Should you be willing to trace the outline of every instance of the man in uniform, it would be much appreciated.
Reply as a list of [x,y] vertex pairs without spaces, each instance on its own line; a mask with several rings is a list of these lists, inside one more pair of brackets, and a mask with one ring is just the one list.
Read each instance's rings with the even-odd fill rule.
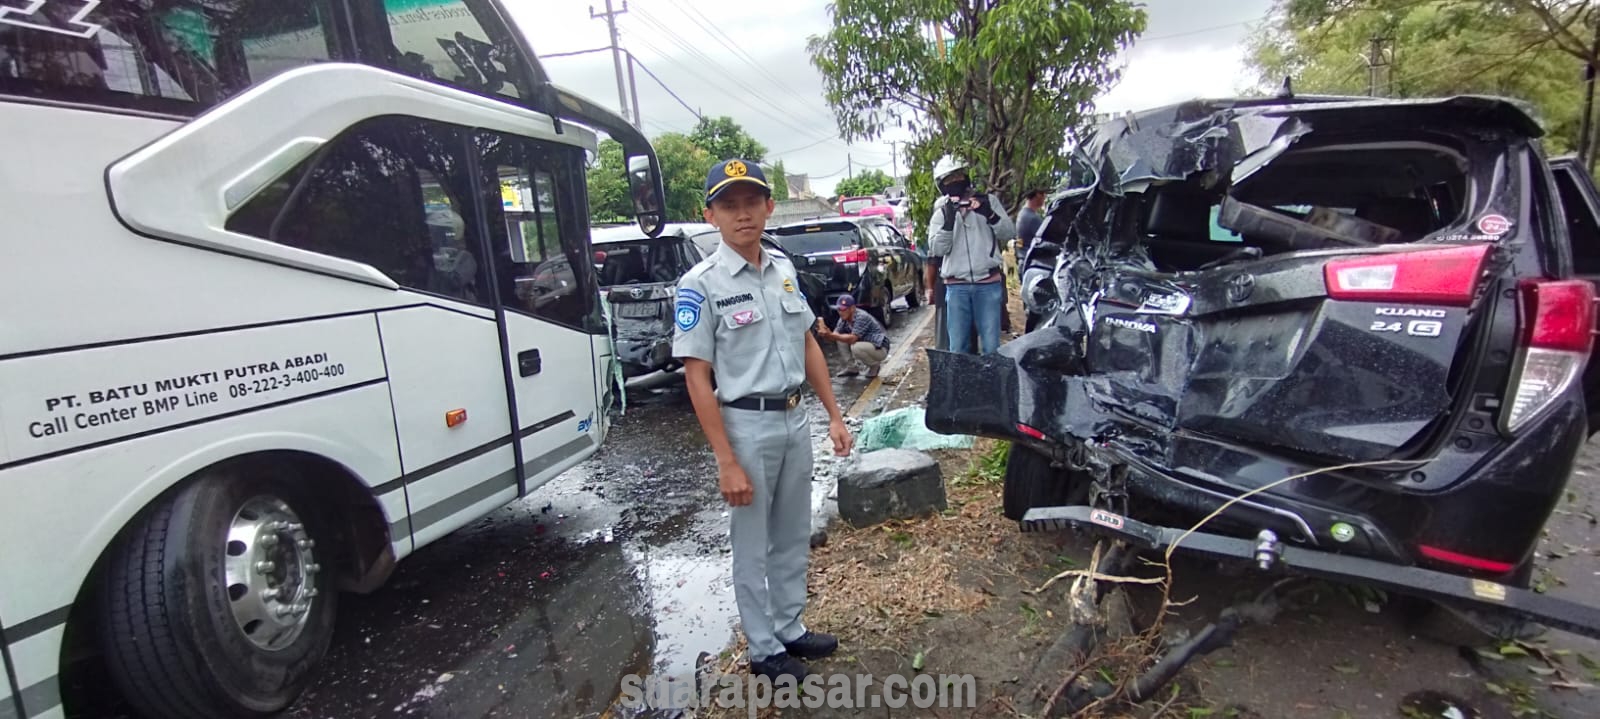
[[836,455],[847,456],[854,443],[833,395],[825,356],[810,330],[816,318],[798,287],[797,271],[781,253],[767,253],[760,240],[774,206],[769,185],[758,165],[733,158],[714,165],[707,178],[705,220],[720,230],[721,246],[679,279],[673,354],[684,363],[690,399],[718,466],[720,492],[730,505],[733,586],[753,672],[772,678],[791,677],[796,686],[809,674],[801,660],[823,658],[838,648],[836,637],[808,630],[800,618],[805,605],[811,522],[812,443],[807,412],[800,404],[800,385],[808,381],[830,416],[829,435]]

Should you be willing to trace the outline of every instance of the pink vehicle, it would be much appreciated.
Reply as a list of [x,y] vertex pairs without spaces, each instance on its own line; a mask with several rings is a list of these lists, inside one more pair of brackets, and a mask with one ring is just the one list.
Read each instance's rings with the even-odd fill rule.
[[898,229],[908,238],[912,237],[911,226],[903,208],[889,203],[885,198],[878,196],[841,197],[838,204],[841,216],[854,217],[882,216]]

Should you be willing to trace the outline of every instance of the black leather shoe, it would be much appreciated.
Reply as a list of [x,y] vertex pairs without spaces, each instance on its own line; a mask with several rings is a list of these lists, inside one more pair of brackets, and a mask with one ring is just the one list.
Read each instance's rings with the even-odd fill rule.
[[784,642],[785,648],[789,654],[807,660],[821,659],[834,653],[838,646],[838,641],[836,637],[829,634],[808,631],[800,637],[790,642]]
[[751,672],[768,677],[775,686],[788,679],[792,679],[795,687],[799,687],[810,673],[802,662],[787,653],[779,653],[751,663]]

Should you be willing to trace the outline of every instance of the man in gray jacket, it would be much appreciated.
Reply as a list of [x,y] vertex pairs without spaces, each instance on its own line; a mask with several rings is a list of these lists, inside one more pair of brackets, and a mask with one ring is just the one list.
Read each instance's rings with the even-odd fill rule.
[[973,353],[972,338],[976,331],[980,353],[992,353],[999,347],[1001,318],[1006,298],[1002,258],[1003,245],[1017,235],[1015,225],[996,195],[974,192],[967,165],[946,156],[935,165],[934,178],[941,195],[935,202],[928,233],[930,240],[929,256],[936,260],[927,264],[927,287],[934,287],[936,270],[945,284],[945,306],[948,348],[954,352]]

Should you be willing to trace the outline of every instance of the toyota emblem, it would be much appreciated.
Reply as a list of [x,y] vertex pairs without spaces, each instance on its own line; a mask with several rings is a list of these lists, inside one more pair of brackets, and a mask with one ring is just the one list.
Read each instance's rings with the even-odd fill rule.
[[642,298],[643,294],[643,290],[639,288],[633,288],[630,292],[632,298],[636,300]]

